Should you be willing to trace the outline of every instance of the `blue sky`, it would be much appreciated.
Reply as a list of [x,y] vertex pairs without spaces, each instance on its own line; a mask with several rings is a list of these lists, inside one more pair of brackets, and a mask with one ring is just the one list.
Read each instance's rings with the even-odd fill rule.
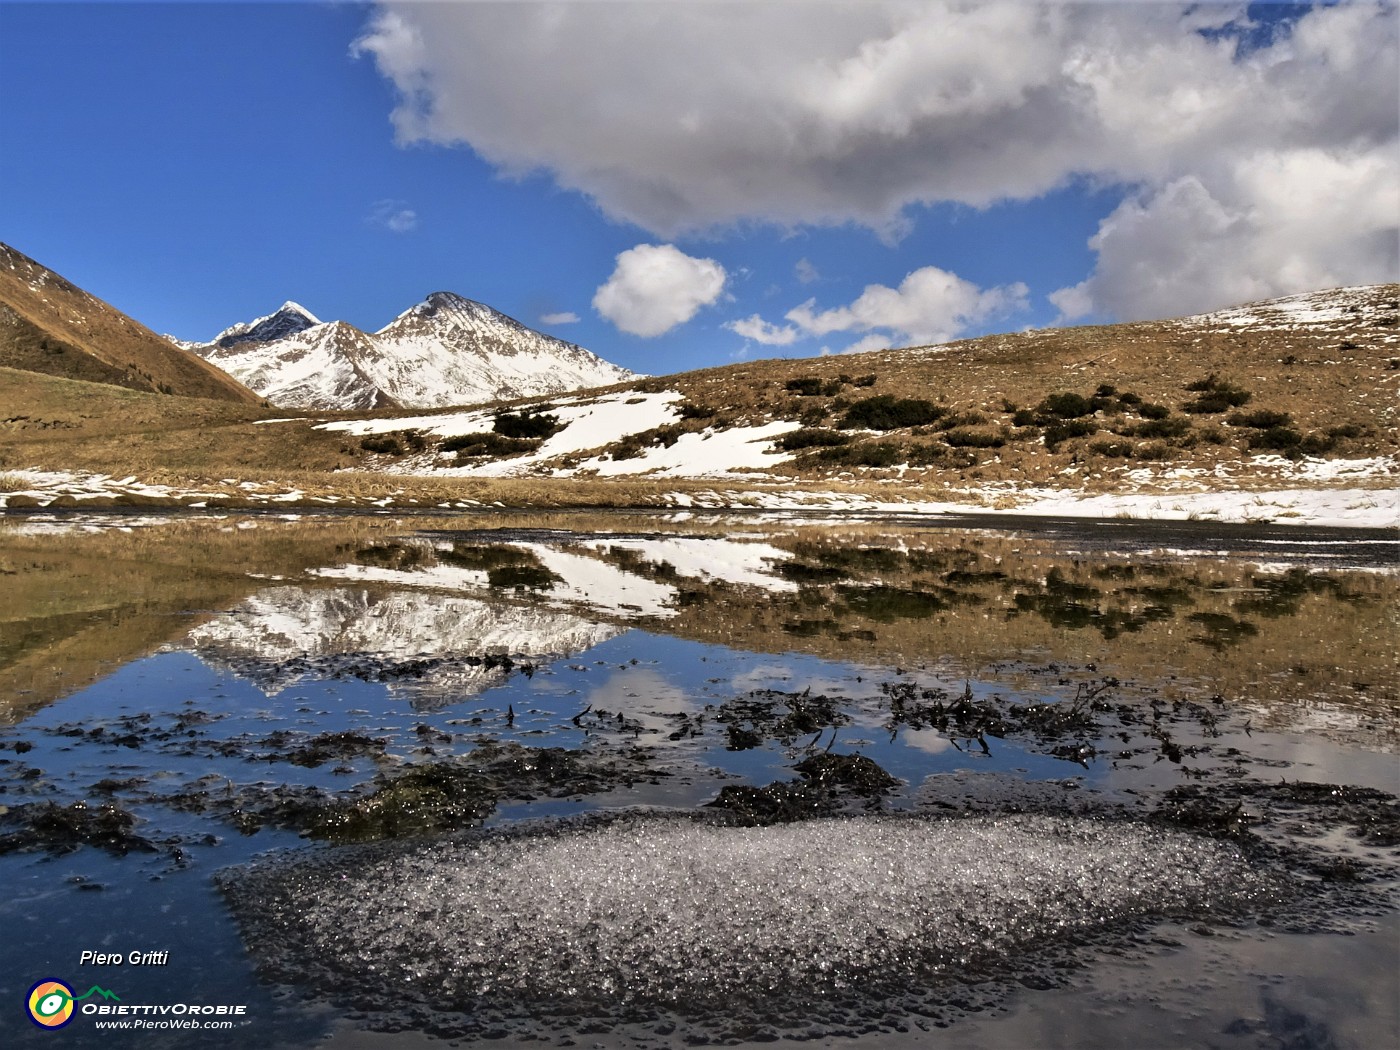
[[294,298],[318,315],[375,330],[434,290],[455,290],[630,368],[659,373],[777,354],[807,355],[1068,322],[1164,316],[1334,284],[1397,280],[1396,9],[1358,4],[1343,9],[1109,4],[956,8],[933,4],[76,4],[0,4],[0,238],[157,330],[199,340]]

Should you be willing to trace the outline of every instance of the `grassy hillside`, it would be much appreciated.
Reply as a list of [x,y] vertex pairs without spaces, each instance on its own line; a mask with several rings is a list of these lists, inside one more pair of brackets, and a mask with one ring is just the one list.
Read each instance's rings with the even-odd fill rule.
[[261,403],[254,393],[218,369],[167,340],[9,246],[0,243],[0,365],[62,377],[144,391],[249,404]]
[[[934,499],[1038,485],[1101,493],[1183,484],[1234,489],[1321,483],[1355,461],[1396,456],[1400,373],[1400,285],[1328,292],[1182,320],[1036,331],[851,356],[751,362],[609,387],[614,431],[595,427],[561,454],[544,457],[551,427],[512,437],[499,427],[504,408],[531,426],[564,405],[588,407],[602,394],[523,400],[464,414],[458,410],[296,414],[253,406],[140,392],[0,368],[0,472],[30,468],[86,470],[201,487],[236,498],[237,480],[276,482],[304,494],[436,504],[465,499],[520,505],[625,505],[654,503],[657,494],[715,485],[704,454],[715,435],[766,426],[741,476],[746,485],[843,489]],[[650,476],[661,455],[684,438],[680,451],[701,453],[664,475]],[[1348,476],[1346,484],[1385,485],[1384,471]],[[350,432],[316,429],[336,419],[369,421]],[[553,427],[569,438],[568,420]]]

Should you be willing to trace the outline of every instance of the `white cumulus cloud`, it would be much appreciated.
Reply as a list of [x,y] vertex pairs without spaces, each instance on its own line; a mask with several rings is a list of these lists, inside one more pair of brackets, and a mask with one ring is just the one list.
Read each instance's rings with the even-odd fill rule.
[[745,338],[764,345],[781,346],[792,345],[801,335],[792,325],[779,326],[763,320],[759,315],[755,314],[747,318],[726,322],[724,327]]
[[1097,312],[1136,318],[1168,317],[1307,290],[1395,279],[1400,273],[1400,188],[1394,176],[1400,169],[1400,151],[1393,146],[1351,153],[1306,149],[1255,153],[1208,177],[1185,176],[1126,201],[1102,222],[1090,244],[1099,255],[1096,270],[1087,280],[1049,296],[1066,320]]
[[592,303],[597,312],[624,332],[644,337],[658,336],[691,319],[702,307],[714,303],[723,292],[726,280],[725,269],[713,259],[690,257],[672,245],[641,244],[617,254],[614,272],[597,290]]
[[[1095,238],[1099,264],[1072,305],[1100,311],[1179,310],[1198,304],[1204,279],[1172,264],[1142,297],[1120,291],[1135,248],[1183,255],[1204,231],[1214,272],[1233,272],[1230,285],[1285,290],[1345,269],[1351,281],[1392,279],[1395,256],[1376,248],[1376,230],[1394,230],[1400,51],[1395,4],[1362,2],[1315,7],[1253,36],[1244,5],[963,3],[956,0],[841,0],[819,7],[801,3],[719,4],[676,0],[665,4],[381,3],[355,50],[371,57],[397,91],[393,121],[399,141],[467,145],[506,175],[545,172],[560,185],[586,194],[609,216],[636,224],[660,237],[749,220],[788,226],[858,222],[892,237],[909,226],[914,205],[955,202],[976,207],[1034,198],[1079,177],[1133,193]],[[1308,227],[1286,201],[1304,168],[1315,181],[1308,199],[1338,200],[1360,187],[1349,219],[1328,243],[1314,236],[1275,255],[1272,223]],[[1251,246],[1229,255],[1220,223],[1234,224]],[[1190,220],[1171,238],[1167,215]]]
[[866,287],[858,298],[848,305],[819,311],[812,299],[788,311],[785,317],[811,336],[822,336],[837,332],[871,332],[878,329],[890,334],[862,341],[862,350],[884,339],[892,340],[879,345],[941,343],[955,338],[972,326],[1027,308],[1028,288],[1020,283],[986,289],[938,267],[926,266],[908,274],[897,289],[875,283]]

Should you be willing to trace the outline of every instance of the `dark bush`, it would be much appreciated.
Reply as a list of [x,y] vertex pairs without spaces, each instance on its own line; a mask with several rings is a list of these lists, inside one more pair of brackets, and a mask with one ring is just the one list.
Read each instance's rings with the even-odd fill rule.
[[815,455],[822,461],[856,466],[887,467],[900,462],[902,457],[898,446],[892,443],[881,442],[826,448]]
[[946,410],[924,399],[896,399],[892,395],[884,394],[858,401],[850,405],[840,425],[845,428],[864,428],[878,430],[889,430],[924,425],[933,422],[946,414]]
[[820,395],[824,384],[822,378],[809,376],[810,377],[800,377],[789,380],[785,383],[785,390],[804,396],[813,396]]
[[1113,458],[1130,458],[1133,453],[1133,446],[1129,442],[1095,441],[1088,446],[1089,450],[1098,455]]
[[1314,431],[1305,436],[1297,448],[1299,452],[1309,455],[1323,455],[1333,450],[1336,443],[1336,439],[1325,433]]
[[1292,423],[1291,417],[1288,413],[1262,409],[1247,413],[1231,413],[1225,421],[1232,426],[1245,427],[1264,430],[1276,427],[1285,427]]
[[960,428],[946,432],[942,438],[949,446],[957,448],[999,448],[1006,444],[1005,438],[999,434]]
[[1214,372],[1205,378],[1186,385],[1186,391],[1202,394],[1201,396],[1183,405],[1184,410],[1193,414],[1212,414],[1226,411],[1227,409],[1241,407],[1252,398],[1249,392],[1218,377]]
[[713,417],[716,413],[716,409],[705,405],[687,401],[682,403],[678,410],[682,419],[705,419]]
[[1158,420],[1167,418],[1171,413],[1171,409],[1167,406],[1155,403],[1143,403],[1138,410],[1141,416],[1150,420]]
[[1142,404],[1142,398],[1134,392],[1124,392],[1118,395],[1118,400],[1121,405],[1128,407],[1136,406]]
[[939,421],[936,427],[940,430],[950,430],[956,428],[981,425],[987,423],[989,419],[982,413],[974,410],[967,412],[950,414]]
[[1134,450],[1134,458],[1146,461],[1160,461],[1170,459],[1173,454],[1172,449],[1166,444],[1159,442],[1153,442],[1146,445],[1140,446]]
[[1040,421],[1038,414],[1030,409],[1020,409],[1014,412],[1012,423],[1018,427],[1025,427],[1038,425]]
[[1161,439],[1179,437],[1191,430],[1191,421],[1181,416],[1173,417],[1155,418],[1131,428],[1131,434],[1135,437]]
[[870,387],[876,384],[877,378],[876,374],[868,374],[854,378],[852,385],[859,387]]
[[1287,426],[1276,426],[1258,432],[1249,436],[1249,447],[1252,449],[1286,451],[1294,449],[1303,443],[1303,436],[1297,431]]
[[400,455],[410,452],[421,452],[429,446],[427,436],[418,428],[375,435],[369,435],[361,440],[361,447],[369,451]]
[[1065,419],[1074,419],[1092,415],[1097,407],[1092,400],[1073,393],[1061,392],[1046,397],[1038,407],[1042,413]]
[[1346,424],[1328,428],[1326,432],[1329,437],[1340,440],[1361,438],[1365,433],[1365,428],[1355,424]]
[[508,438],[527,439],[536,438],[540,439],[547,438],[560,429],[561,424],[557,416],[545,414],[527,409],[516,413],[500,413],[493,419],[493,428],[496,433]]
[[1249,392],[1236,388],[1230,390],[1209,392],[1194,400],[1184,403],[1182,407],[1184,411],[1194,414],[1214,414],[1224,412],[1229,408],[1242,406],[1250,400]]
[[512,455],[532,451],[540,446],[541,441],[507,437],[491,432],[477,432],[448,438],[441,445],[442,452],[456,452],[459,458]]
[[1094,396],[1100,398],[1110,398],[1118,395],[1117,388],[1111,384],[1101,383],[1096,389]]
[[1091,435],[1098,431],[1098,426],[1089,420],[1075,419],[1057,423],[1046,427],[1043,437],[1044,444],[1052,449],[1064,440]]
[[393,433],[367,435],[360,440],[360,447],[365,450],[371,452],[392,455],[404,455],[406,449],[399,436]]
[[845,445],[850,441],[849,436],[834,430],[819,428],[803,428],[780,436],[776,443],[778,447],[786,451],[792,451],[814,447],[829,447]]

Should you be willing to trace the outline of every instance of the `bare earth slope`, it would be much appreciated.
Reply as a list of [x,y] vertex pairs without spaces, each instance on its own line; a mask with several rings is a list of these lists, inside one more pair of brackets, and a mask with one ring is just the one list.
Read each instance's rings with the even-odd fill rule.
[[146,391],[248,404],[259,403],[258,396],[224,372],[182,349],[9,246],[0,243],[0,366]]

